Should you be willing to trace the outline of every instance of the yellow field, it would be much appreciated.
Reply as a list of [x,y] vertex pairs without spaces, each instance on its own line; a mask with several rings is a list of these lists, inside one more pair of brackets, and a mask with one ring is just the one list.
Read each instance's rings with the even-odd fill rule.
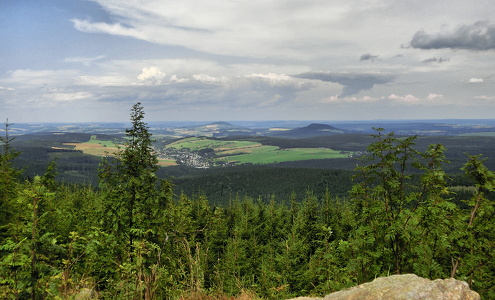
[[174,161],[176,160],[171,160],[159,159],[158,164],[160,166],[166,167],[168,166],[172,166],[179,165]]
[[64,145],[73,146],[74,146],[74,150],[79,150],[86,154],[98,156],[115,155],[115,154],[118,150],[118,148],[114,147],[104,147],[100,144],[94,143],[64,143]]
[[[105,156],[109,155],[113,156],[119,149],[116,147],[104,147],[102,144],[87,142],[85,143],[64,143],[63,145],[69,146],[73,146],[75,150],[79,150],[86,154],[97,156]],[[160,159],[157,164],[164,167],[169,166],[174,166],[178,164],[173,160]]]

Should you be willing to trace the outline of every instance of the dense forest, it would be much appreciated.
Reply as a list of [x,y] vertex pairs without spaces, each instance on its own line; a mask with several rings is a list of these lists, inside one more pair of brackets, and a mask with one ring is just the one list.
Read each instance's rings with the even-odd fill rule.
[[[171,182],[158,175],[157,159],[152,150],[153,139],[144,120],[144,108],[138,102],[131,110],[132,127],[128,130],[125,145],[116,156],[104,159],[98,167],[98,186],[61,183],[56,180],[57,166],[54,161],[37,176],[23,180],[22,172],[14,163],[20,154],[13,146],[7,122],[0,159],[0,299],[79,299],[84,296],[102,299],[230,299],[243,293],[260,299],[281,299],[304,295],[322,295],[390,274],[412,273],[427,278],[455,278],[464,280],[485,299],[495,299],[495,239],[494,204],[495,174],[487,168],[481,155],[466,156],[461,175],[449,179],[444,145],[438,144],[416,147],[417,137],[397,137],[378,128],[370,140],[367,150],[352,173],[335,170],[315,179],[317,184],[300,186],[285,194],[276,189],[259,197],[225,191],[216,197],[225,197],[225,204],[211,203],[199,184],[192,194],[177,191]],[[212,173],[204,186],[223,183],[218,180],[237,180],[234,172],[221,178]],[[252,170],[254,176],[271,170]],[[280,180],[298,180],[289,176]],[[246,183],[246,189],[255,188]]]

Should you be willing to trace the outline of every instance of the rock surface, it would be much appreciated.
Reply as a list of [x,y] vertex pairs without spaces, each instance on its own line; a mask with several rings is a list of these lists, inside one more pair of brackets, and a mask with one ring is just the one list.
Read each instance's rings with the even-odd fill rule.
[[330,294],[322,298],[309,298],[305,297],[295,298],[298,300],[351,300],[357,299],[364,300],[418,300],[422,299],[427,300],[480,300],[479,294],[471,290],[466,282],[460,281],[452,278],[444,279],[431,280],[419,277],[413,274],[406,274],[404,275],[395,275],[387,277],[378,278],[371,282]]

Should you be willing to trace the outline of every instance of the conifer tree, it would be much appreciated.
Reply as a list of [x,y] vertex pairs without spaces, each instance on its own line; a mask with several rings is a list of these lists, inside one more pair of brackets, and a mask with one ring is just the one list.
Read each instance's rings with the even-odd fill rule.
[[132,106],[130,119],[132,127],[126,130],[127,139],[122,150],[117,155],[115,159],[110,158],[103,161],[99,175],[102,186],[106,192],[106,198],[104,212],[104,227],[115,235],[118,243],[127,243],[130,257],[132,262],[133,245],[137,235],[143,236],[147,231],[152,229],[158,217],[158,212],[160,199],[157,184],[158,179],[155,173],[158,168],[157,164],[158,160],[153,147],[153,139],[144,120],[144,114],[143,106],[139,102]]
[[[101,162],[99,176],[103,198],[100,212],[102,229],[107,236],[106,242],[107,246],[102,249],[101,266],[109,271],[100,277],[100,282],[106,282],[117,279],[125,288],[116,290],[116,295],[109,292],[108,297],[114,297],[118,294],[125,297],[139,297],[158,293],[158,282],[161,272],[165,270],[163,251],[167,244],[169,225],[166,221],[172,196],[170,183],[165,180],[159,180],[155,173],[158,169],[158,159],[153,147],[154,141],[147,125],[144,121],[144,114],[143,106],[139,102],[132,106],[130,117],[132,127],[126,131],[126,140],[121,150],[113,157],[107,157]],[[119,266],[118,270],[112,267],[115,263]]]
[[[5,225],[10,222],[12,210],[8,208],[15,195],[15,191],[21,171],[15,168],[12,164],[14,159],[20,155],[20,152],[14,149],[12,145],[14,138],[10,136],[9,132],[10,128],[13,124],[8,122],[8,120],[4,123],[5,127],[5,135],[0,137],[0,142],[3,144],[0,153],[0,207],[3,207],[0,211],[0,229],[2,232]],[[4,235],[1,233],[0,238]]]

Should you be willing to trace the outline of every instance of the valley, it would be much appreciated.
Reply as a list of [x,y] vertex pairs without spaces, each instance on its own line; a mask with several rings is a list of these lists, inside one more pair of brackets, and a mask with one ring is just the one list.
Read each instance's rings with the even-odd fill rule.
[[[222,202],[226,195],[239,193],[268,200],[271,191],[285,199],[290,196],[291,190],[297,190],[300,194],[308,187],[320,194],[329,186],[335,194],[345,195],[351,186],[340,184],[349,180],[339,180],[337,176],[331,175],[333,171],[345,172],[345,178],[349,178],[372,141],[373,127],[388,126],[403,133],[426,132],[431,134],[422,134],[415,140],[416,148],[424,152],[430,144],[440,143],[445,146],[448,163],[444,168],[450,174],[459,174],[468,154],[482,154],[488,167],[495,168],[495,127],[492,120],[463,120],[456,122],[433,121],[425,122],[353,122],[329,125],[320,123],[279,121],[245,122],[238,125],[222,122],[200,124],[184,122],[150,122],[149,127],[155,141],[154,146],[161,167],[157,174],[162,178],[171,179],[178,190],[188,193],[204,192],[213,202]],[[126,123],[80,124],[14,124],[10,133],[14,138],[13,147],[22,152],[15,162],[27,179],[43,173],[50,161],[55,160],[57,167],[57,180],[70,183],[96,185],[98,181],[98,168],[103,157],[113,155],[125,141]],[[438,134],[438,128],[449,129],[442,135]],[[331,180],[319,180],[330,176]]]
[[219,166],[232,166],[244,164],[270,164],[289,161],[300,161],[312,159],[320,159],[343,158],[352,157],[353,152],[340,151],[322,147],[318,148],[294,148],[282,149],[278,146],[264,145],[258,142],[234,140],[228,140],[224,139],[220,140],[203,137],[192,137],[179,140],[167,145],[162,149],[157,149],[161,158],[175,158],[179,162],[193,167],[204,168]]

